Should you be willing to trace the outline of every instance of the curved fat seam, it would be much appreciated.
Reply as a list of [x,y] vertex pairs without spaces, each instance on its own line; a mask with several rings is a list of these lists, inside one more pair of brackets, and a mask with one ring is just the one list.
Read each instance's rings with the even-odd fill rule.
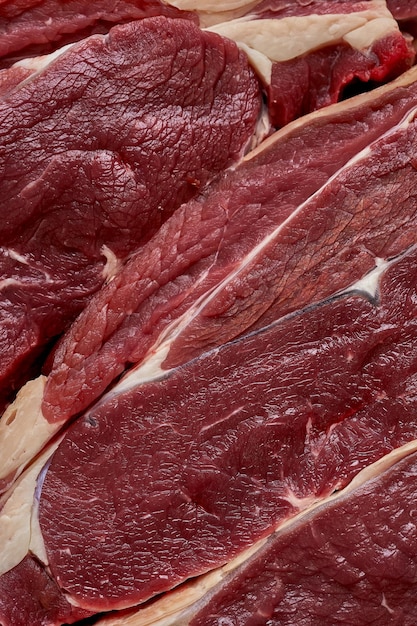
[[258,146],[262,144],[271,131],[271,127],[268,110],[266,104],[262,103],[258,118],[254,132],[248,142],[244,149],[244,153],[240,159],[235,163],[229,166],[225,171],[233,171],[237,169],[239,165],[244,159],[246,154],[248,154]]
[[272,72],[272,63],[271,59],[261,52],[252,48],[245,43],[240,41],[236,41],[238,46],[246,55],[251,65],[263,82],[267,85],[271,84]]
[[18,89],[33,80],[48,68],[56,60],[70,50],[75,45],[80,43],[80,41],[68,44],[49,54],[35,57],[31,57],[19,60],[8,68],[3,71],[6,72],[15,68],[22,68],[32,71],[29,75],[24,78],[14,86],[13,90]]
[[102,275],[106,283],[111,282],[119,272],[123,264],[122,259],[117,256],[105,243],[101,248],[101,254],[105,257],[106,261],[104,266],[102,270]]
[[[393,134],[399,130],[405,130],[414,120],[417,113],[417,106],[411,109],[404,117],[402,121],[393,127],[353,157],[339,170],[328,179],[324,185],[302,203],[280,224],[256,246],[249,252],[236,269],[217,285],[207,292],[201,295],[187,312],[169,324],[161,333],[148,357],[137,366],[128,371],[108,394],[102,397],[100,404],[104,403],[108,398],[130,390],[141,384],[166,376],[171,370],[163,370],[162,365],[170,350],[170,346],[175,340],[215,297],[245,270],[280,233],[309,203],[317,197],[339,176],[368,157],[372,151],[372,147]],[[368,282],[370,287],[370,281],[378,279],[382,272],[380,267],[387,268],[380,259],[376,259],[376,273],[368,280],[369,271],[358,280],[363,282],[362,288]],[[334,295],[338,295],[352,290],[354,283],[338,291]],[[205,277],[201,276],[199,282]],[[331,293],[328,298],[332,297]]]
[[394,450],[362,470],[357,475],[344,489],[322,499],[317,499],[311,504],[313,496],[297,500],[298,503],[311,503],[297,514],[279,525],[266,537],[256,542],[253,546],[225,565],[199,577],[195,580],[164,595],[150,606],[142,608],[138,607],[136,611],[128,615],[121,616],[113,615],[98,621],[101,626],[186,626],[198,609],[198,606],[192,607],[201,601],[206,594],[215,591],[215,587],[223,581],[227,576],[245,563],[265,546],[279,535],[295,524],[303,521],[306,517],[319,512],[318,510],[329,505],[333,505],[345,498],[366,483],[387,471],[397,463],[417,451],[417,439]]
[[[167,5],[172,6],[185,11],[210,12],[217,13],[219,10],[219,4],[218,0],[164,0]],[[255,1],[251,0],[222,0],[220,7],[222,13],[251,6],[252,7],[259,4],[260,0]]]
[[371,91],[353,97],[341,102],[335,103],[301,117],[291,122],[267,138],[258,146],[243,157],[242,161],[251,161],[274,144],[287,136],[291,136],[294,132],[308,126],[313,120],[317,120],[329,118],[330,120],[343,112],[352,111],[368,102],[377,102],[378,98],[385,94],[400,88],[409,86],[413,83],[417,81],[417,66],[414,66],[393,81],[386,85],[381,86]]
[[2,497],[2,506],[0,510],[0,544],[2,548],[0,554],[0,576],[19,564],[30,551],[47,565],[46,552],[39,524],[38,513],[38,503],[35,497],[38,476],[43,468],[58,446],[63,437],[48,447],[44,452],[19,478],[9,490]]
[[348,41],[349,33],[357,32],[356,36],[352,35],[352,43],[361,45],[362,41],[366,42],[368,47],[374,41],[373,36],[378,37],[383,25],[384,29],[384,35],[392,31],[398,31],[398,26],[389,13],[384,15],[381,11],[374,11],[371,10],[348,14],[316,14],[300,17],[287,17],[280,19],[239,19],[215,25],[205,29],[244,44],[268,57],[272,62],[284,62],[298,57],[317,49],[344,41]]
[[344,41],[357,50],[365,50],[371,47],[375,41],[381,40],[396,31],[399,33],[399,27],[390,17],[379,17],[369,22],[365,25],[349,32],[343,38]]
[[225,22],[240,18],[247,19],[246,17],[262,0],[225,0],[220,3],[216,0],[163,0],[166,4],[173,6],[181,10],[186,10],[193,11],[198,15],[200,28],[207,28]]
[[61,56],[77,43],[80,41],[71,43],[64,46],[49,54],[33,57],[22,59],[13,64],[10,68],[16,67],[20,67],[31,70],[37,74],[43,71],[47,67],[54,61]]
[[1,510],[0,517],[0,544],[2,548],[0,552],[0,576],[12,569],[20,562],[24,559],[28,552],[30,540],[30,525],[32,502],[29,495],[34,493],[37,471],[35,478],[30,474],[22,476],[14,485],[11,493],[6,493],[7,499]]
[[62,426],[63,422],[55,423],[49,423],[42,414],[41,406],[46,380],[46,376],[41,376],[24,385],[17,395],[16,399],[6,410],[0,420],[0,479],[6,479],[14,473],[20,474],[25,465],[39,453],[47,442],[55,435]]
[[[172,626],[176,624],[185,626],[193,615],[183,615],[187,610],[198,602],[221,582],[228,574],[246,561],[252,556],[267,542],[267,537],[258,541],[224,566],[220,567],[189,581],[167,593],[151,605],[141,608],[132,608],[132,613],[123,616],[111,615],[100,620],[99,624],[103,626]],[[177,622],[178,618],[184,616],[183,621]]]

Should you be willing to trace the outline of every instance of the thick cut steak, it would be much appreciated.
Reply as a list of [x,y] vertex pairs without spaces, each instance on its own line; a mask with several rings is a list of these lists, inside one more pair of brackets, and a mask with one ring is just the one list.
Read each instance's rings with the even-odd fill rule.
[[[415,131],[395,127],[417,103],[417,84],[398,85],[308,119],[278,134],[211,189],[207,197],[184,205],[159,232],[93,300],[70,330],[57,353],[45,394],[44,411],[49,421],[58,421],[86,408],[124,369],[127,363],[140,363],[164,343],[168,348],[159,365],[165,370],[238,335],[273,308],[272,319],[319,299],[335,290],[334,280],[341,280],[356,270],[343,262],[356,255],[356,244],[344,237],[342,213],[346,210],[343,204],[337,207],[329,199],[337,193],[352,213],[360,211],[351,221],[349,237],[355,232],[372,237],[363,224],[371,224],[371,213],[380,211],[378,196],[367,217],[360,210],[362,201],[353,202],[356,192],[352,189],[351,202],[342,186],[347,175],[351,186],[371,168],[375,169],[376,154],[365,152],[356,166],[354,158],[384,132],[389,147],[396,131],[399,137]],[[326,237],[326,219],[335,244],[326,253],[337,270],[328,270],[333,276],[319,276],[324,269],[324,252],[319,251]],[[387,213],[380,223],[393,222],[394,214]],[[324,151],[321,139],[328,136],[329,152]],[[296,283],[306,271],[312,272],[307,280]],[[340,249],[340,263],[330,258]],[[387,153],[387,168],[393,167]],[[296,157],[302,146],[302,159]],[[363,264],[358,253],[356,263]],[[310,247],[302,250],[308,240]]]
[[[225,567],[222,581],[190,607],[173,615],[167,611],[163,626],[212,626],[224,623],[283,625],[314,624],[367,626],[376,622],[386,625],[414,626],[415,620],[417,537],[414,528],[417,468],[417,457],[414,453],[386,468],[382,462],[392,463],[391,454],[365,470],[344,491],[270,536],[265,544],[245,564],[230,575]],[[138,611],[125,621],[114,616],[99,622],[101,626],[143,626],[150,623],[160,625],[162,603],[158,602],[145,611]],[[185,602],[176,593],[175,603]],[[145,621],[148,617],[154,613],[154,620]]]
[[85,0],[71,0],[64,3],[55,0],[29,1],[18,3],[7,0],[0,5],[0,56],[3,66],[9,66],[19,58],[43,54],[92,33],[106,33],[114,22],[123,22],[160,14],[194,20],[204,27],[212,28],[241,44],[258,70],[268,92],[268,104],[272,122],[278,127],[301,115],[339,100],[350,85],[357,90],[360,83],[380,83],[398,75],[412,64],[415,54],[409,39],[401,34],[384,0],[341,1],[283,2],[279,0],[264,2],[191,2],[179,0],[123,0],[115,4],[108,0],[90,3]]
[[0,196],[1,200],[0,251],[0,394],[2,401],[21,381],[26,369],[49,340],[63,331],[85,305],[87,300],[113,273],[118,264],[141,243],[149,238],[180,204],[188,199],[215,176],[241,157],[255,130],[260,106],[259,87],[246,59],[233,42],[202,31],[189,22],[160,17],[115,27],[107,36],[94,36],[71,47],[27,81],[22,82],[0,101]]
[[[412,192],[400,180],[415,173],[411,164],[405,165],[413,150],[404,148],[402,164],[395,165],[390,153],[392,143],[413,133],[414,125],[402,120],[416,104],[415,70],[390,87],[309,117],[278,133],[199,199],[183,205],[138,254],[133,255],[120,274],[94,298],[67,335],[57,353],[44,396],[43,382],[32,402],[33,415],[39,409],[37,436],[24,436],[34,430],[26,409],[27,394],[10,407],[0,423],[1,455],[3,490],[21,466],[28,462],[65,421],[91,404],[131,365],[138,366],[126,384],[156,377],[213,347],[238,336],[269,314],[271,320],[325,297],[373,266],[373,258],[367,251],[374,237],[381,242],[393,236],[391,253],[396,251],[394,232],[402,227],[404,240],[414,241]],[[396,176],[404,197],[397,216],[381,199],[386,185],[397,198]],[[385,134],[386,153],[377,152],[375,140]],[[329,150],[323,150],[322,137],[328,136]],[[367,180],[369,171],[375,171],[375,181]],[[38,402],[43,395],[42,412]]]
[[146,606],[109,615],[98,621],[99,626],[212,626],[226,623],[278,625],[351,624],[363,626],[377,622],[385,625],[412,626],[415,622],[417,535],[413,532],[414,504],[416,496],[417,440],[390,453],[360,472],[347,487],[324,500],[315,502],[298,516],[253,546],[245,555],[206,575],[185,584]]
[[[68,600],[91,612],[131,606],[230,560],[294,515],[349,483],[363,469],[392,450],[417,438],[415,378],[417,369],[416,351],[417,250],[415,246],[394,258],[376,258],[376,268],[340,294],[290,316],[273,325],[213,351],[168,374],[164,379],[117,394],[73,424],[40,478],[39,519],[50,570]],[[391,362],[397,364],[393,377]]]

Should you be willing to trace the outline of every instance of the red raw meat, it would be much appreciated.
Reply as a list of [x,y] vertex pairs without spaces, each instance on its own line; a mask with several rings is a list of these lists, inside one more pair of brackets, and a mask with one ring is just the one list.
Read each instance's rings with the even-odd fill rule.
[[71,623],[88,616],[88,612],[70,605],[66,600],[56,583],[37,560],[28,555],[17,567],[0,577],[0,613],[2,626],[33,626],[52,622],[59,623]]
[[[57,352],[46,390],[43,407],[46,418],[51,422],[65,420],[89,406],[128,366],[149,359],[163,341],[170,341],[169,350],[159,365],[163,371],[178,365],[242,333],[272,308],[271,320],[327,295],[336,289],[323,273],[325,266],[314,267],[314,258],[320,259],[320,247],[323,243],[317,224],[322,219],[324,237],[326,220],[333,220],[332,197],[337,183],[330,178],[359,152],[401,120],[417,103],[417,83],[406,87],[390,87],[322,114],[315,115],[277,135],[210,190],[206,198],[185,204],[140,252],[134,256],[119,275],[94,298],[70,330]],[[362,270],[367,257],[349,242],[350,233],[340,249],[344,249],[336,274],[342,285],[345,276]],[[300,234],[310,229],[317,238],[311,260],[301,250],[305,242]],[[288,218],[288,222],[250,264],[246,260],[254,248],[261,245]],[[296,284],[311,262],[311,281]],[[356,227],[365,237],[367,232],[358,213]],[[296,254],[293,227],[300,243],[300,252]],[[347,262],[356,256],[356,269]],[[177,323],[165,338],[167,326]],[[317,199],[313,195],[323,186]],[[324,136],[328,142],[325,150]]]
[[408,69],[414,63],[415,53],[410,36],[404,36],[384,3],[377,0],[363,0],[359,2],[314,0],[307,2],[285,2],[279,0],[258,3],[244,15],[235,20],[213,25],[210,29],[243,43],[262,79],[268,94],[268,107],[272,124],[278,128],[300,116],[338,101],[350,93],[363,91],[376,84],[388,81]]
[[414,529],[417,469],[417,455],[413,454],[381,473],[376,468],[367,481],[338,498],[325,504],[274,536],[237,575],[219,585],[219,589],[214,590],[214,597],[199,603],[181,615],[177,623],[189,626],[215,626],[223,619],[224,623],[255,624],[264,623],[283,626],[321,624],[367,626],[375,623],[400,626],[413,626],[415,622],[417,536]]
[[2,299],[0,305],[0,395],[2,402],[21,384],[35,358],[50,339],[61,333],[84,307],[89,297],[115,272],[113,266],[149,238],[180,204],[187,200],[224,169],[240,159],[255,130],[260,107],[259,85],[244,56],[234,43],[202,31],[189,22],[160,17],[115,27],[108,36],[94,36],[72,47],[28,81],[24,81],[0,101],[0,191],[2,218],[0,229],[0,258]]
[[387,5],[392,14],[395,19],[400,20],[406,20],[410,19],[417,18],[417,0],[387,0]]
[[92,2],[88,0],[1,0],[0,5],[0,57],[11,57],[20,57],[31,56],[49,52],[72,41],[76,41],[95,33],[107,33],[113,25],[159,15],[174,18],[195,19],[191,13],[180,11],[160,0],[96,0]]
[[408,43],[400,33],[396,33],[377,41],[366,52],[357,50],[345,45],[330,46],[312,51],[306,55],[284,62],[273,64],[271,82],[268,88],[270,118],[273,125],[280,127],[309,112],[339,101],[348,87],[361,90],[357,82],[376,84],[386,82],[408,69],[413,64],[414,54]]
[[[39,518],[50,569],[68,599],[91,612],[128,607],[167,590],[184,580],[223,564],[307,506],[346,486],[360,471],[395,448],[417,439],[415,378],[417,370],[417,252],[415,246],[394,259],[380,260],[374,270],[342,293],[288,317],[277,323],[204,355],[160,380],[114,395],[71,426],[38,484],[41,489]],[[396,363],[396,376],[392,376],[391,362]],[[26,620],[35,626],[37,622],[29,615]]]

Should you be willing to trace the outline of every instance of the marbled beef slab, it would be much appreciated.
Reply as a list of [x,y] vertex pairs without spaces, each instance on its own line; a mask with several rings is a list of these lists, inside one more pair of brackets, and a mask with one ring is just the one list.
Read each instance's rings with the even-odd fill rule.
[[[385,178],[404,177],[403,164],[413,176],[412,148],[394,175],[395,162],[391,157],[391,143],[397,140],[408,146],[414,132],[414,122],[401,124],[406,113],[416,107],[416,86],[413,82],[409,87],[394,86],[307,119],[272,138],[210,190],[208,196],[183,206],[160,231],[93,300],[70,330],[57,353],[47,386],[43,405],[45,415],[50,422],[62,420],[85,408],[98,397],[129,363],[154,362],[156,375],[238,335],[254,324],[258,326],[323,297],[344,286],[346,278],[373,266],[369,254],[355,239],[371,240],[374,236],[372,214],[380,215],[375,231],[395,229],[395,209],[384,213],[379,185],[385,185]],[[404,223],[403,237],[414,240],[414,225],[408,219],[414,216],[413,199],[404,188],[404,206],[398,206],[399,220]],[[319,141],[326,133],[331,140],[331,150],[326,152]],[[361,212],[368,199],[362,198],[363,185],[368,185],[369,202],[368,213]],[[368,166],[375,171],[375,180],[364,182]],[[349,231],[344,230],[343,223],[350,218]],[[379,159],[380,174],[373,163]],[[385,133],[380,142],[371,143]]]
[[261,625],[345,625],[366,626],[376,622],[389,626],[412,626],[415,622],[417,535],[415,531],[415,512],[417,461],[416,453],[417,440],[395,450],[360,472],[347,487],[324,500],[317,502],[254,546],[246,554],[222,567],[187,583],[144,607],[111,614],[97,621],[100,626],[209,626],[238,623],[246,626]]

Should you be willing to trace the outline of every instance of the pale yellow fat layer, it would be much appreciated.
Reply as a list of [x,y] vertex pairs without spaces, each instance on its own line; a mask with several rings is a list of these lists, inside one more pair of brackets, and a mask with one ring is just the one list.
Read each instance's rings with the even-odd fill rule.
[[23,468],[41,451],[44,446],[60,428],[62,423],[50,424],[42,414],[41,405],[47,377],[41,376],[25,384],[19,392],[15,400],[7,409],[0,420],[0,479],[4,479],[13,474],[20,474]]
[[[310,51],[322,48],[326,46],[344,42],[356,49],[361,50],[367,49],[374,42],[393,32],[398,31],[398,26],[389,14],[383,16],[380,12],[370,11],[359,12],[361,13],[345,14],[311,15],[302,17],[289,17],[281,19],[248,20],[238,19],[211,26],[207,30],[223,35],[265,56],[271,62],[284,62],[302,56]],[[266,61],[262,60],[262,73],[265,74]]]
[[18,565],[25,557],[30,552],[38,557],[42,562],[47,563],[46,553],[38,519],[38,505],[34,498],[37,479],[42,468],[58,446],[62,438],[52,445],[22,474],[9,491],[4,494],[0,503],[0,576]]

